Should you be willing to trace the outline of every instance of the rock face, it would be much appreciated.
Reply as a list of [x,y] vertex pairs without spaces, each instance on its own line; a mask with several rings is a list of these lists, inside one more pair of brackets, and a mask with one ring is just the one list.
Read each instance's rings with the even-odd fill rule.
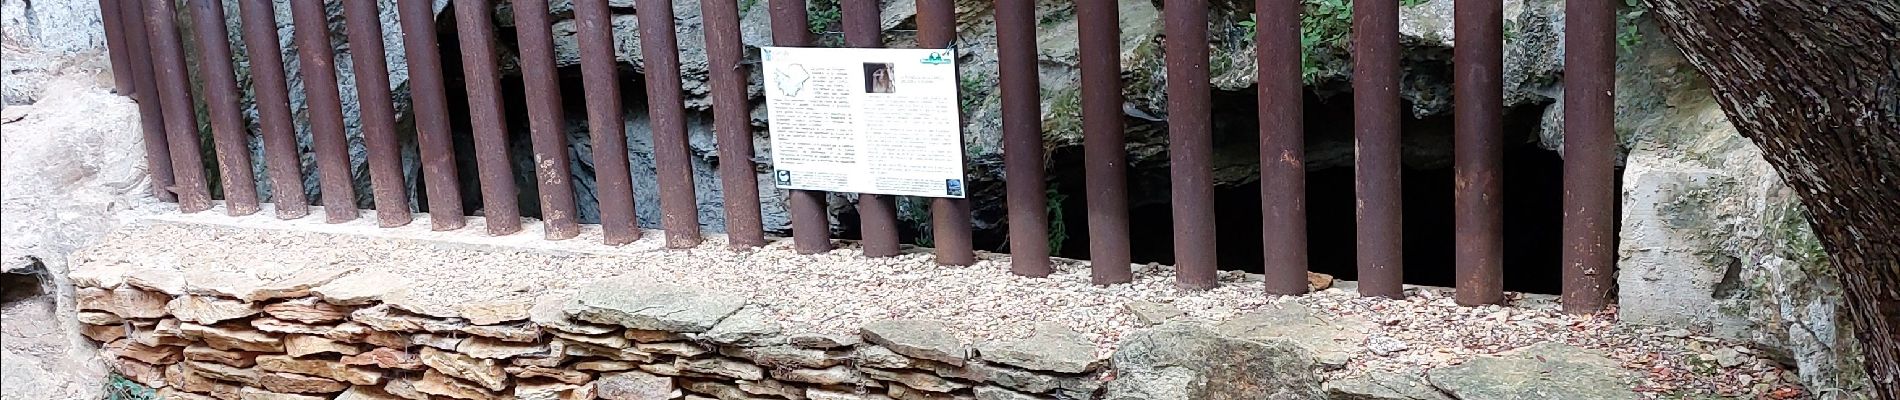
[[651,284],[639,279],[620,279],[589,286],[576,295],[566,310],[580,319],[597,323],[618,325],[633,329],[696,333],[710,330],[722,319],[735,312],[745,304],[746,298],[673,285]]
[[1172,322],[1131,335],[1112,356],[1112,364],[1117,373],[1117,379],[1108,383],[1105,399],[1118,400],[1153,399],[1312,399],[1321,397],[1320,379],[1313,371],[1315,361],[1308,352],[1289,343],[1277,340],[1258,341],[1221,336],[1211,329],[1189,322]]
[[1224,335],[1255,340],[1285,340],[1308,351],[1323,365],[1334,368],[1342,367],[1365,348],[1369,323],[1361,319],[1341,316],[1316,315],[1303,305],[1290,303],[1265,307],[1261,310],[1222,323],[1217,329]]
[[1620,367],[1617,362],[1582,349],[1560,344],[1542,343],[1492,356],[1482,356],[1462,364],[1428,371],[1428,380],[1436,387],[1455,398],[1472,400],[1513,399],[1533,400],[1548,399],[1636,399],[1641,397],[1629,389],[1636,378],[1634,373]]

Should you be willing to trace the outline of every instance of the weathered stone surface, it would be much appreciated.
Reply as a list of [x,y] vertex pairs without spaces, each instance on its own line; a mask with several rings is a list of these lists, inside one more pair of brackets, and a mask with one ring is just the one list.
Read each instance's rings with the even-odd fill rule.
[[880,368],[909,368],[913,365],[914,360],[894,352],[884,347],[875,345],[860,346],[854,350],[852,357],[859,365]]
[[530,312],[535,303],[526,299],[497,299],[493,300],[473,302],[460,305],[459,314],[473,324],[480,325],[490,325],[529,320]]
[[383,391],[397,397],[410,400],[431,400],[430,395],[421,392],[416,389],[415,385],[420,378],[412,377],[405,377],[403,378],[392,378],[382,387]]
[[257,358],[257,369],[261,371],[291,373],[306,375],[358,385],[374,385],[382,382],[383,374],[375,370],[347,365],[338,361],[315,359],[299,359],[284,355],[265,355]]
[[1129,335],[1111,359],[1117,378],[1107,383],[1105,400],[1177,400],[1219,398],[1240,399],[1315,399],[1322,396],[1319,379],[1314,372],[1315,362],[1309,352],[1284,341],[1257,341],[1220,336],[1210,329],[1196,324],[1176,321]]
[[148,268],[133,269],[124,276],[125,284],[133,287],[162,293],[173,296],[186,294],[186,283],[184,274],[178,271],[170,269]]
[[316,335],[332,336],[330,333],[333,328],[328,326],[313,325],[283,320],[267,317],[250,318],[249,324],[260,331],[274,333]]
[[377,346],[396,348],[407,348],[412,344],[411,337],[405,334],[373,330],[366,326],[352,322],[346,322],[333,327],[322,334],[327,338],[340,341],[359,343],[364,343]]
[[866,377],[856,369],[846,366],[835,366],[830,368],[820,369],[774,369],[771,374],[773,378],[785,381],[800,382],[821,385],[859,385],[865,382]]
[[754,395],[765,396],[796,400],[805,398],[805,388],[779,381],[767,379],[759,381],[736,381],[736,386],[743,392]]
[[596,323],[617,325],[633,329],[659,330],[688,333],[707,332],[727,316],[739,310],[746,303],[746,298],[729,294],[670,284],[655,284],[646,279],[633,277],[601,280],[582,288],[565,309],[576,318]]
[[681,379],[680,387],[686,391],[705,394],[723,400],[743,400],[764,399],[751,396],[732,384],[711,380],[701,380]]
[[968,351],[961,341],[942,322],[922,320],[886,320],[869,323],[861,328],[861,333],[866,341],[882,346],[898,354],[914,358],[938,361],[959,366],[965,362],[968,356]]
[[721,320],[709,330],[696,336],[697,339],[723,345],[750,346],[767,346],[785,344],[787,339],[783,334],[776,319],[757,306],[749,306],[740,309]]
[[627,361],[650,362],[656,359],[653,355],[636,349],[628,348],[623,349],[607,347],[584,343],[568,341],[564,339],[559,339],[562,343],[564,353],[571,356],[594,357],[602,357],[616,360]]
[[636,342],[651,343],[690,340],[685,334],[667,331],[635,329],[627,329],[622,332],[622,336]]
[[127,329],[122,325],[84,325],[80,327],[80,333],[90,339],[97,342],[106,343],[126,337]]
[[309,295],[313,288],[326,284],[344,275],[354,271],[354,268],[304,268],[288,276],[272,280],[268,280],[258,285],[242,298],[254,302],[280,298],[300,297]]
[[661,354],[672,355],[682,357],[694,357],[711,352],[712,350],[698,344],[690,342],[661,342],[659,343],[634,343],[634,348],[641,351],[656,354]]
[[969,385],[945,379],[936,375],[928,373],[900,370],[889,370],[874,368],[859,368],[867,378],[878,380],[898,383],[915,389],[934,392],[950,392],[970,387]]
[[511,365],[522,366],[557,367],[565,365],[572,357],[566,354],[566,346],[565,342],[557,341],[549,341],[547,344],[547,351],[545,355],[517,357],[509,360]]
[[1185,316],[1185,312],[1170,304],[1144,301],[1136,301],[1125,304],[1124,308],[1135,317],[1136,321],[1144,326],[1154,326],[1173,319]]
[[437,370],[432,369],[425,372],[422,379],[413,382],[414,390],[420,393],[469,400],[488,400],[496,397],[489,391],[485,390],[480,386],[456,379]]
[[363,386],[359,385],[352,387],[341,394],[334,400],[394,400],[403,399],[403,397],[396,396],[385,391],[379,387],[373,386]]
[[1255,312],[1243,315],[1220,324],[1216,329],[1224,336],[1260,341],[1279,339],[1288,341],[1311,352],[1322,365],[1331,368],[1342,367],[1363,351],[1370,323],[1360,318],[1317,314],[1310,311],[1306,306],[1291,302],[1266,306]]
[[279,353],[284,351],[283,341],[279,335],[257,331],[240,322],[208,326],[189,323],[180,323],[180,330],[186,337],[202,341],[211,347],[233,351],[249,351]]
[[618,327],[591,323],[574,319],[566,313],[565,308],[571,300],[571,296],[558,296],[550,295],[540,297],[529,311],[530,321],[542,327],[556,331],[579,335],[597,335],[613,333]]
[[192,345],[184,348],[183,353],[184,359],[189,360],[216,363],[238,368],[250,367],[256,364],[256,358],[263,353],[246,351],[228,351],[200,345]]
[[1098,367],[1103,361],[1096,356],[1096,347],[1094,343],[1068,327],[1052,323],[1041,323],[1036,326],[1030,337],[1014,340],[994,341],[978,346],[978,352],[985,360],[1032,370],[1049,371],[1065,373],[1082,373]]
[[713,374],[689,371],[682,368],[676,363],[656,363],[654,364],[641,364],[637,366],[639,370],[657,375],[676,377],[704,378],[713,379],[731,379],[727,377]]
[[75,287],[76,294],[86,289],[98,289],[108,291],[119,287],[124,283],[125,275],[134,265],[126,262],[96,262],[87,264],[86,268],[74,269],[68,273],[68,279]]
[[1093,393],[1103,385],[1095,375],[1060,375],[976,362],[972,362],[959,370],[929,369],[939,375],[989,383],[997,386],[1021,392],[1043,394],[1084,394]]
[[1558,399],[1636,399],[1640,397],[1630,389],[1637,378],[1634,372],[1620,367],[1619,363],[1591,350],[1558,343],[1541,343],[1493,355],[1480,356],[1458,365],[1437,368],[1427,371],[1426,378],[1429,383],[1454,398],[1470,400],[1515,399],[1523,400]]
[[291,373],[273,372],[271,373],[259,373],[257,386],[273,392],[282,393],[305,394],[319,394],[340,392],[348,388],[348,384],[330,379]]
[[186,295],[175,298],[168,302],[166,308],[169,313],[181,320],[201,324],[214,324],[222,321],[246,317],[257,314],[261,309],[254,303],[233,299],[192,295]]
[[427,331],[432,332],[458,332],[468,324],[458,319],[449,319],[428,317],[397,309],[387,304],[357,310],[351,313],[350,320],[380,331],[403,332]]
[[240,386],[212,379],[196,373],[192,371],[183,364],[173,364],[165,368],[165,379],[171,388],[187,392],[205,395],[222,400],[234,400],[239,397]]
[[406,287],[386,293],[382,296],[383,304],[404,311],[428,317],[444,319],[461,319],[460,304],[446,303],[411,288]]
[[1035,400],[1040,398],[1006,389],[990,386],[978,386],[973,389],[974,395],[977,400]]
[[824,350],[794,347],[786,345],[765,347],[721,347],[721,354],[750,360],[757,364],[770,368],[825,368],[842,364],[850,358],[850,352],[843,350]]
[[192,343],[192,339],[184,336],[183,332],[177,328],[178,322],[174,319],[166,319],[147,325],[142,321],[128,321],[132,326],[126,333],[126,338],[138,343],[148,346],[184,346]]
[[589,344],[603,347],[616,348],[626,348],[632,346],[633,341],[621,335],[611,333],[607,334],[585,335],[567,333],[559,331],[552,331],[552,335],[570,342]]
[[560,382],[523,382],[515,386],[513,393],[515,400],[593,400],[597,398],[594,385],[590,383],[583,383],[579,384]]
[[159,388],[165,387],[169,384],[164,380],[163,370],[158,366],[131,359],[114,357],[106,359],[106,364],[114,371],[130,380],[150,387]]
[[626,371],[636,369],[639,364],[635,362],[614,360],[590,360],[575,363],[572,368],[582,371],[609,372]]
[[257,370],[250,368],[238,368],[216,363],[193,361],[186,361],[176,365],[184,365],[188,371],[213,379],[247,385],[256,385],[259,374]]
[[327,397],[297,394],[282,393],[278,393],[263,389],[248,387],[240,388],[240,400],[327,400]]
[[854,335],[808,334],[794,334],[789,336],[789,344],[796,347],[816,349],[832,349],[852,347],[862,343],[862,337]]
[[1419,375],[1403,375],[1379,372],[1357,374],[1331,379],[1323,384],[1328,400],[1453,400],[1423,380]]
[[493,359],[504,359],[527,356],[545,356],[549,354],[549,346],[545,344],[534,343],[512,342],[483,337],[472,337],[464,340],[456,347],[456,351],[473,357]]
[[114,289],[81,288],[75,290],[75,304],[78,309],[106,311],[123,318],[159,318],[167,316],[166,303],[172,299],[163,293],[125,287]]
[[758,380],[764,378],[764,371],[761,367],[744,361],[720,357],[701,359],[676,359],[674,365],[682,370],[716,375],[745,380]]
[[809,400],[889,400],[889,397],[879,394],[861,394],[839,391],[819,389],[807,389],[806,395]]
[[339,342],[325,337],[306,335],[289,335],[284,338],[285,352],[293,357],[301,357],[318,354],[330,353],[340,355],[354,355],[363,352],[362,348],[357,345]]
[[965,395],[924,391],[907,387],[899,384],[892,384],[887,386],[887,395],[892,398],[898,400],[946,400],[955,399],[964,400],[973,399],[973,397]]
[[433,348],[423,348],[420,353],[420,360],[434,371],[438,371],[451,377],[470,381],[490,391],[498,391],[504,389],[507,384],[507,377],[502,367],[494,359],[480,359],[461,354],[437,350]]
[[256,277],[247,273],[232,271],[190,271],[185,274],[184,278],[186,285],[185,289],[188,294],[229,298],[242,298],[263,283]]
[[587,383],[593,379],[593,375],[585,372],[551,367],[531,366],[511,366],[503,368],[507,373],[518,378],[545,378],[576,385]]
[[342,357],[340,361],[345,365],[366,366],[387,369],[420,370],[424,367],[416,355],[404,351],[386,347],[379,347],[354,355]]
[[325,323],[342,321],[349,317],[352,310],[347,307],[338,306],[321,301],[314,297],[304,297],[270,304],[263,307],[264,312],[274,318],[311,324]]
[[165,365],[175,363],[183,358],[182,348],[177,346],[149,346],[126,339],[122,339],[109,343],[105,348],[110,355],[137,360],[148,364]]
[[654,375],[639,371],[626,371],[602,374],[595,382],[597,395],[600,399],[611,400],[662,400],[676,398],[676,388],[672,378]]
[[381,301],[384,294],[406,286],[408,280],[387,272],[373,270],[353,272],[310,290],[314,295],[331,304],[350,306],[365,305]]
[[463,328],[462,332],[475,336],[479,336],[514,342],[538,342],[543,336],[543,332],[538,325],[531,322],[519,322],[515,323],[496,325],[473,325]]

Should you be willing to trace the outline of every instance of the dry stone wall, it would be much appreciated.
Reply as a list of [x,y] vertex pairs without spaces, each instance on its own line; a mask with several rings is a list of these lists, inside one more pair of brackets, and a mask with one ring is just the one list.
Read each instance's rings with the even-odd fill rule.
[[77,314],[86,336],[101,344],[114,371],[156,389],[165,399],[409,399],[813,399],[1099,399],[1108,371],[1094,344],[1069,328],[1043,324],[1028,338],[968,345],[940,323],[922,320],[891,320],[867,324],[858,335],[801,334],[782,331],[771,316],[742,297],[627,279],[602,280],[572,293],[512,302],[440,305],[411,301],[399,278],[359,274],[339,279],[348,270],[306,272],[268,283],[240,274],[102,270],[75,274]]

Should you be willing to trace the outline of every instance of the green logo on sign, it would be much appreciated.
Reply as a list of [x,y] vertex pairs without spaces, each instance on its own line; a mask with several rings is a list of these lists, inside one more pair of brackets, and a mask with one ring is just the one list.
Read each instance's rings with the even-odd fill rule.
[[940,51],[938,52],[933,52],[921,60],[920,62],[927,65],[933,65],[948,64],[952,62],[948,51]]

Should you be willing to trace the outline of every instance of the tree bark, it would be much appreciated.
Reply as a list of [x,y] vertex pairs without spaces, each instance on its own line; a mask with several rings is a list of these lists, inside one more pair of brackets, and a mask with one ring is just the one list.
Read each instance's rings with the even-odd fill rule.
[[1837,271],[1866,361],[1865,366],[1877,399],[1900,400],[1900,1],[1881,0],[1645,0],[1664,31],[1710,81],[1717,100],[1738,130],[1762,148],[1767,159],[1797,192],[1808,211],[1808,219]]

